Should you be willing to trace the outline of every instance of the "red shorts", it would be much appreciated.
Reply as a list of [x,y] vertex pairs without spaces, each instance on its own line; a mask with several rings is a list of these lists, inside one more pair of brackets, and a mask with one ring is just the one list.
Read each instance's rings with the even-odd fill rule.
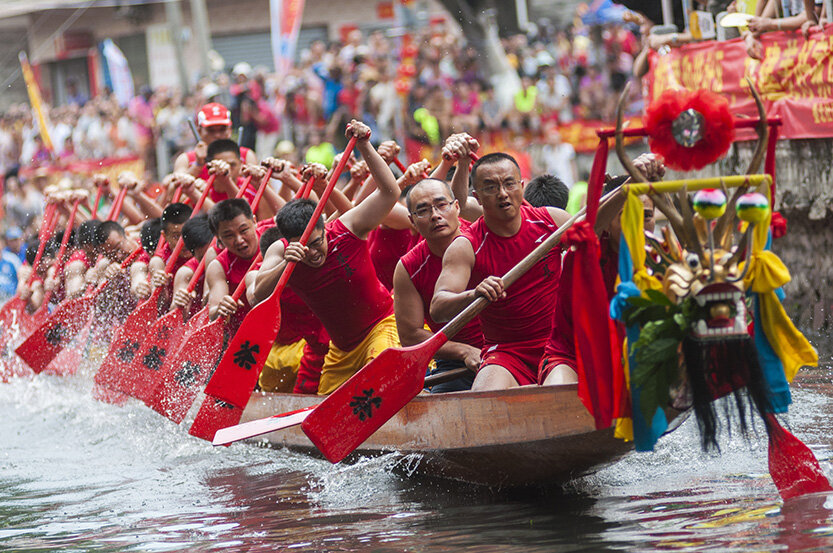
[[520,386],[538,383],[538,364],[543,353],[545,341],[537,340],[533,342],[517,342],[505,344],[486,345],[482,351],[482,361],[480,367],[482,368],[488,365],[498,365],[508,370]]
[[555,367],[562,364],[568,366],[575,371],[577,371],[576,358],[555,354],[543,357],[540,362],[538,369],[538,384],[542,385],[546,379]]
[[298,394],[317,394],[317,392],[325,357],[328,350],[328,345],[315,342],[311,343],[307,342],[304,347],[303,351],[303,355],[300,362],[293,393]]

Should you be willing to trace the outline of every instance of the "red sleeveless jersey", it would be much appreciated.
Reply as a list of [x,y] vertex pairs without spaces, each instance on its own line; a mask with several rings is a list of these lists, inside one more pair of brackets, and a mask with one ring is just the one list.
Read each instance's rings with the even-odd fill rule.
[[277,226],[273,217],[269,218],[265,219],[256,223],[256,233],[259,238],[263,233],[270,228]]
[[[281,294],[280,300],[281,316],[281,324],[275,342],[281,344],[292,344],[304,338],[309,343],[321,343],[325,344],[329,343],[329,338],[320,321],[304,302],[290,287],[286,287]],[[280,241],[286,246],[287,240],[282,238]],[[261,262],[255,267],[260,270]]]
[[[557,246],[506,290],[506,298],[494,302],[480,314],[481,327],[486,344],[502,344],[540,340],[542,348],[550,334],[555,294],[561,267],[561,247]],[[523,205],[520,208],[522,223],[518,232],[512,237],[502,237],[492,233],[481,216],[461,238],[469,240],[475,253],[475,261],[468,287],[473,290],[487,276],[503,276],[544,240],[558,228],[545,206],[539,208]]]
[[371,257],[376,273],[380,281],[389,291],[393,291],[393,276],[396,265],[402,256],[417,242],[409,229],[394,229],[379,227],[369,233],[367,239]]
[[375,325],[393,313],[393,301],[389,293],[379,280],[374,270],[366,240],[361,240],[338,219],[325,226],[328,249],[326,260],[321,267],[315,268],[299,263],[287,283],[309,307],[321,322],[335,345],[343,351],[350,351],[357,347]]
[[[429,315],[430,304],[434,294],[435,286],[442,269],[442,258],[432,253],[426,241],[422,240],[400,259],[413,284],[422,299],[425,322],[434,333],[441,329],[444,324],[435,322]],[[452,339],[457,342],[464,343],[480,349],[483,345],[483,337],[479,319],[475,318],[459,331]],[[470,224],[461,220],[461,229],[465,230]]]
[[[222,266],[227,280],[229,291],[229,295],[232,295],[241,281],[243,281],[255,258],[244,259],[232,254],[227,248],[217,255],[216,259]],[[244,291],[240,298],[244,305],[245,312],[251,309]]]

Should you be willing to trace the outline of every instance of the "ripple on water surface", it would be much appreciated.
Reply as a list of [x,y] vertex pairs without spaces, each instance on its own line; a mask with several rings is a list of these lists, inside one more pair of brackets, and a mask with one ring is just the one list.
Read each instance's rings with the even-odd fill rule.
[[[748,442],[737,435],[721,437],[722,456],[701,454],[694,420],[690,420],[660,442],[656,452],[630,455],[620,462],[568,484],[562,490],[503,492],[422,480],[416,483],[402,476],[419,458],[390,455],[337,466],[301,455],[249,445],[214,449],[133,400],[121,408],[92,400],[88,375],[65,378],[42,376],[0,384],[0,549],[18,551],[357,551],[749,551],[833,551],[833,498],[809,495],[782,506],[767,472],[765,435],[760,427]],[[830,398],[816,390],[797,390],[791,417],[794,431],[811,446],[830,475]]]

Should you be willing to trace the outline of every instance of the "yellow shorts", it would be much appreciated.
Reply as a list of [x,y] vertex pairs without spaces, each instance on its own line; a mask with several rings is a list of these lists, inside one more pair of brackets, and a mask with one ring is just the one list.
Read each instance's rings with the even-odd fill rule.
[[347,352],[342,351],[331,342],[324,363],[318,389],[318,395],[325,395],[332,392],[385,349],[400,346],[394,315],[390,315],[377,324],[354,350]]
[[270,392],[291,393],[295,383],[300,362],[303,355],[303,350],[306,342],[302,339],[292,344],[273,344],[258,381],[259,386],[263,391]]

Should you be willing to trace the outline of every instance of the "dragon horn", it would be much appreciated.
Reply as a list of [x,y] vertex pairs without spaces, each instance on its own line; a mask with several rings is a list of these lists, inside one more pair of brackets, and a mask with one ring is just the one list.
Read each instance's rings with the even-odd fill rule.
[[749,235],[751,234],[752,224],[747,229],[743,234],[735,250],[725,265],[727,268],[736,263],[740,260],[747,247]]
[[705,266],[707,260],[706,259],[700,242],[699,237],[693,222],[694,215],[689,204],[688,198],[687,187],[683,187],[678,194],[683,228],[688,243],[689,249],[695,253],[701,261],[701,265]]
[[769,131],[765,109],[759,94],[750,78],[746,77],[748,83],[757,108],[759,118],[759,122],[755,129],[759,139],[755,152],[746,172],[747,175],[752,174],[757,174],[764,159],[766,153],[769,137]]
[[615,143],[615,147],[618,158],[631,177],[632,181],[638,183],[647,182],[647,180],[638,168],[632,162],[626,154],[624,149],[623,138],[623,117],[625,100],[629,93],[631,82],[628,82],[619,98],[617,105],[616,120]]

